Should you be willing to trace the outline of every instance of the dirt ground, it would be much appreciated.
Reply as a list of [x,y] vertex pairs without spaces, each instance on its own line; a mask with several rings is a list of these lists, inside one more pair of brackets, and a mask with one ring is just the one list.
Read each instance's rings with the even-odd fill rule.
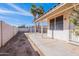
[[0,56],[39,56],[39,53],[33,49],[28,39],[24,34],[25,33],[20,32],[18,34],[17,32],[17,36],[16,34],[12,39],[9,39],[11,40],[4,45],[6,46],[1,47],[0,50]]

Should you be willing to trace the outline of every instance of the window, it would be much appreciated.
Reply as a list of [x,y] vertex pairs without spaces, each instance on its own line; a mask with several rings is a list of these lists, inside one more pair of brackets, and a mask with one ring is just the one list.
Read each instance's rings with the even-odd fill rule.
[[56,18],[56,30],[63,30],[63,16],[60,16]]
[[54,19],[53,19],[51,20],[50,21],[50,30],[54,30]]

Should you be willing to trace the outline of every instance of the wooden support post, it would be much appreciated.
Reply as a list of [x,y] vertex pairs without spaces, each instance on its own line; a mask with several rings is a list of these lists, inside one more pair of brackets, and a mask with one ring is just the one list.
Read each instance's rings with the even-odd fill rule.
[[56,30],[56,18],[54,18],[54,30]]
[[41,23],[41,33],[43,39],[43,23]]
[[38,33],[40,33],[40,21],[38,24]]
[[35,24],[35,34],[36,32],[36,22]]

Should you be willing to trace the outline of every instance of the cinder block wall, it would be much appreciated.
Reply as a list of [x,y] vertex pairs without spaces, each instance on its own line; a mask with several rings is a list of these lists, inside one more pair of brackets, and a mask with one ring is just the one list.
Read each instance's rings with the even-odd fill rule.
[[0,48],[1,46],[1,20],[0,22]]
[[0,21],[0,47],[4,45],[5,45],[5,43],[9,41],[15,34],[16,36],[17,31],[18,33],[18,28],[10,25],[2,21]]
[[26,31],[26,32],[30,30],[27,28],[18,28],[18,31],[22,31],[20,32]]

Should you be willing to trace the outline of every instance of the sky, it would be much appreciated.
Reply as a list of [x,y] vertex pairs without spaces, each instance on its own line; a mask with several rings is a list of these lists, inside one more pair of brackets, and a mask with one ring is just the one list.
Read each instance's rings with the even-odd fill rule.
[[[18,3],[14,4],[10,3],[11,4],[5,3],[0,3],[0,20],[1,20],[13,26],[19,26],[23,25],[30,26],[34,25],[33,21],[34,17],[33,16],[30,12],[30,9],[32,4],[30,3]],[[51,8],[52,8],[57,4],[55,3],[37,3],[35,4],[38,8],[40,5],[44,8],[45,13],[46,12]]]

